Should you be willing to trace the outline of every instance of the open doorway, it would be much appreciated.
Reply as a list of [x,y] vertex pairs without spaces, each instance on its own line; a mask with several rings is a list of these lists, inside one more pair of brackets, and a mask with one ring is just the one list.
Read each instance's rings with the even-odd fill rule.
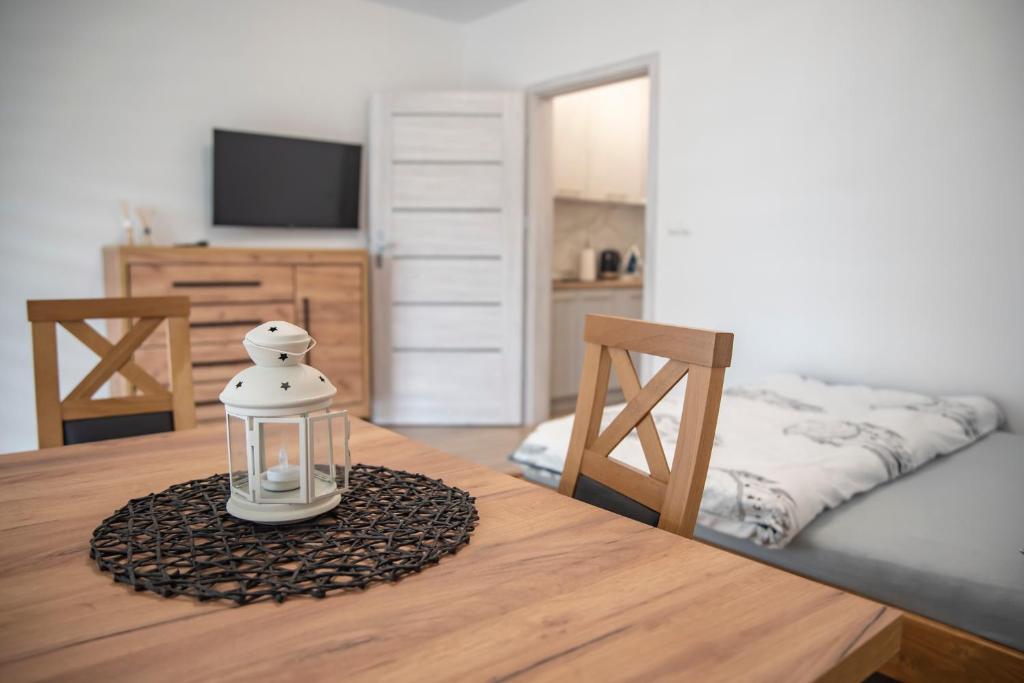
[[653,309],[652,273],[654,241],[656,58],[647,57],[538,85],[528,90],[528,211],[524,418],[528,424],[574,410],[583,354],[583,320],[588,313],[599,313],[634,318],[647,318]]

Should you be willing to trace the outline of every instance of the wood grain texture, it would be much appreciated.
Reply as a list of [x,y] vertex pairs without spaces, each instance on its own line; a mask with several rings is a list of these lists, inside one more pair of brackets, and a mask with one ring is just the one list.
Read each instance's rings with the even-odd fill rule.
[[882,673],[908,683],[924,683],[932,681],[981,681],[1013,683],[1024,681],[1024,653],[916,614],[904,613],[902,620],[902,643],[899,654],[881,669]]
[[139,319],[118,342],[112,346],[106,354],[100,356],[100,360],[67,396],[68,400],[81,401],[90,399],[96,392],[114,373],[131,360],[132,354],[141,344],[145,339],[149,337],[162,322],[162,318],[152,317]]
[[56,325],[53,321],[31,323],[34,365],[34,379],[38,443],[42,449],[63,444],[58,361],[58,352],[56,334]]
[[61,411],[63,419],[68,420],[88,419],[168,411],[173,410],[172,399],[169,393],[159,396],[152,396],[146,395],[85,400],[66,399],[62,402]]
[[[361,417],[370,414],[370,385],[368,262],[366,250],[336,249],[188,248],[158,247],[108,247],[103,250],[107,295],[136,297],[148,293],[186,294],[192,301],[189,332],[194,382],[224,382],[251,364],[240,342],[247,331],[266,320],[285,320],[312,325],[319,342],[317,352],[328,367],[321,368],[344,395],[340,404]],[[161,384],[171,384],[164,335],[154,335],[135,355],[134,361]],[[200,421],[223,417],[197,398],[195,413]],[[131,382],[114,381],[113,394],[120,396],[132,392]],[[122,320],[107,323],[112,335],[122,334],[128,325]],[[333,272],[355,277],[320,277]],[[311,320],[303,320],[308,301]]]
[[611,366],[610,356],[606,348],[598,344],[587,344],[586,347],[575,414],[566,461],[560,481],[559,492],[567,496],[573,495],[586,451],[600,431],[600,424],[606,400]]
[[188,316],[168,318],[167,322],[168,328],[168,364],[171,374],[172,409],[175,429],[190,429],[196,426],[196,416],[194,398]]
[[[27,303],[28,316],[32,323],[38,434],[40,447],[61,446],[64,441],[63,421],[131,415],[173,409],[176,429],[187,429],[195,426],[188,330],[189,302],[186,297],[164,297],[160,298],[121,298],[33,301]],[[55,325],[59,323],[98,356],[99,361],[62,401],[60,394]],[[163,352],[171,381],[171,392],[164,389],[156,378],[133,360],[133,353],[161,326],[168,330]],[[117,373],[142,391],[95,401],[92,395]],[[111,343],[84,320],[103,317],[116,323],[111,328],[125,331],[116,343]]]
[[699,510],[715,435],[724,379],[724,368],[692,366],[687,380],[681,424],[664,504],[659,521],[660,528],[692,538]]
[[[879,669],[881,673],[906,683],[930,683],[934,681],[969,683],[976,681],[989,681],[1001,683],[1017,683],[1024,680],[1024,653],[918,614],[904,611],[901,616],[902,628],[899,653]],[[736,552],[727,548],[719,548],[728,552]],[[838,590],[848,590],[837,586]]]
[[[651,478],[663,482],[668,482],[670,474],[659,433],[652,416],[647,412],[636,425],[637,433],[645,458]],[[626,401],[631,401],[641,393],[642,386],[629,353],[623,349],[613,348],[609,350],[615,372],[618,377]]]
[[[116,270],[128,263],[191,263],[195,264],[210,263],[218,264],[223,263],[250,265],[277,264],[305,264],[350,262],[365,259],[367,252],[363,249],[317,249],[283,248],[221,247],[193,248],[182,247],[108,246],[103,248],[105,263]],[[110,281],[112,286],[126,287],[127,283],[114,278]]]
[[33,300],[27,301],[28,320],[34,322],[49,321],[53,322],[73,320],[104,319],[123,317],[127,318],[181,316],[189,316],[189,300],[180,294],[175,297],[158,296],[154,297],[135,296],[130,300],[119,300],[115,298],[103,299]]
[[606,457],[638,423],[650,416],[650,412],[657,404],[689,371],[689,367],[684,363],[670,359],[643,388],[638,390],[622,410],[603,431],[594,440],[589,446],[600,457]]
[[[59,323],[74,336],[96,354],[102,357],[114,350],[114,345],[87,323],[83,321],[63,321]],[[153,395],[162,395],[168,393],[164,387],[134,362],[129,360],[117,371],[145,393]]]
[[[584,368],[570,442],[558,492],[575,496],[579,473],[583,474],[658,513],[658,528],[692,538],[703,491],[718,417],[725,368],[731,360],[732,334],[657,324],[611,316],[591,315],[586,317],[584,337],[591,369]],[[660,400],[689,374],[671,471],[667,467],[658,432],[650,413]],[[603,430],[599,430],[608,383],[606,368],[603,378],[592,369],[596,358],[611,358],[622,383],[627,403]],[[610,457],[614,449],[636,427],[650,471],[641,472]],[[641,387],[629,352],[639,352],[668,357],[667,361],[648,383]]]
[[369,354],[369,299],[367,289],[368,277],[365,264],[338,265],[304,265],[295,268],[296,292],[296,310],[299,316],[298,321],[318,342],[317,347],[309,353],[306,362],[330,377],[339,391],[334,400],[337,407],[348,409],[355,415],[367,416],[370,410],[369,399],[370,369]]
[[608,458],[588,449],[584,453],[579,473],[607,486],[653,510],[660,510],[664,504],[667,491],[666,483],[658,480],[626,464]]
[[[420,472],[473,493],[482,519],[469,546],[419,575],[354,594],[234,607],[134,592],[97,571],[87,556],[90,530],[125,501],[181,481],[225,471],[224,429],[215,427],[9,455],[0,460],[0,677],[5,681],[64,680],[322,680],[344,674],[345,680],[648,680],[660,678],[711,680],[860,681],[894,654],[900,629],[897,611],[690,540],[646,526],[440,452],[355,419],[351,443],[354,460]],[[75,496],[53,496],[54,489],[75,490]]]
[[640,278],[620,278],[616,279],[597,280],[587,282],[576,280],[554,280],[552,283],[552,290],[567,290],[580,289],[584,290],[593,289],[599,290],[614,289],[642,289],[643,283]]
[[210,263],[196,264],[159,263],[133,263],[128,266],[129,286],[133,296],[155,296],[186,295],[194,303],[223,303],[288,300],[294,297],[294,284],[293,269],[285,265],[262,265],[258,268],[244,265]]
[[729,333],[680,327],[627,319],[613,316],[593,315],[587,318],[584,334],[585,341],[657,356],[679,360],[683,362],[712,367],[728,367],[731,362],[733,335]]

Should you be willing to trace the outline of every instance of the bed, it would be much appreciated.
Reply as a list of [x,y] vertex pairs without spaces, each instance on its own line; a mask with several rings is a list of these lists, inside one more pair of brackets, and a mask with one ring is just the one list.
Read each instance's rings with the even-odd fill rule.
[[[902,392],[831,384],[787,374],[725,391],[696,537],[755,559],[880,600],[1015,650],[1024,650],[1024,437],[996,430],[1003,420],[996,405],[980,397],[930,397]],[[571,416],[540,425],[511,457],[529,480],[552,487],[558,484]],[[677,422],[680,405],[669,398],[652,412],[664,440]],[[611,456],[643,469],[638,447],[627,438]],[[734,480],[738,462],[747,481]],[[608,419],[622,407],[612,405]],[[726,495],[731,484],[736,494]]]

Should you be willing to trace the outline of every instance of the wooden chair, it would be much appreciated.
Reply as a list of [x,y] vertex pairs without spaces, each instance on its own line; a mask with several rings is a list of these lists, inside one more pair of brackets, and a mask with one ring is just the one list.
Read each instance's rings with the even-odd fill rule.
[[[40,448],[195,427],[189,332],[190,303],[188,297],[156,297],[31,301],[27,302],[28,318],[32,325],[38,439]],[[56,329],[58,323],[100,357],[100,361],[64,399],[60,398]],[[167,343],[171,385],[170,391],[132,360],[132,355],[165,319],[167,323]],[[87,319],[137,319],[115,345],[87,323]],[[116,373],[120,373],[140,393],[116,398],[95,399],[91,396]]]
[[[559,488],[559,492],[687,537],[692,537],[705,482],[717,422],[725,369],[731,362],[733,334],[671,326],[602,315],[590,315],[586,318],[584,336],[586,349],[570,445]],[[684,376],[688,376],[678,438],[670,471],[651,410]],[[650,473],[646,473],[607,457],[635,426]],[[600,433],[610,373],[613,365],[628,403],[620,414]],[[653,355],[670,359],[644,387],[640,383],[629,351]]]

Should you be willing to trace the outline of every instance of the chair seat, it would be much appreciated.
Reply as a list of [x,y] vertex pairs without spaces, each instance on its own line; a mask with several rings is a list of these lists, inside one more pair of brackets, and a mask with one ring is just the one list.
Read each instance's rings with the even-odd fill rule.
[[64,443],[67,445],[171,431],[174,430],[173,412],[168,411],[158,412],[63,421]]
[[578,478],[576,488],[573,497],[578,500],[651,526],[657,526],[660,518],[659,512],[645,506],[638,502],[599,482],[581,474]]

